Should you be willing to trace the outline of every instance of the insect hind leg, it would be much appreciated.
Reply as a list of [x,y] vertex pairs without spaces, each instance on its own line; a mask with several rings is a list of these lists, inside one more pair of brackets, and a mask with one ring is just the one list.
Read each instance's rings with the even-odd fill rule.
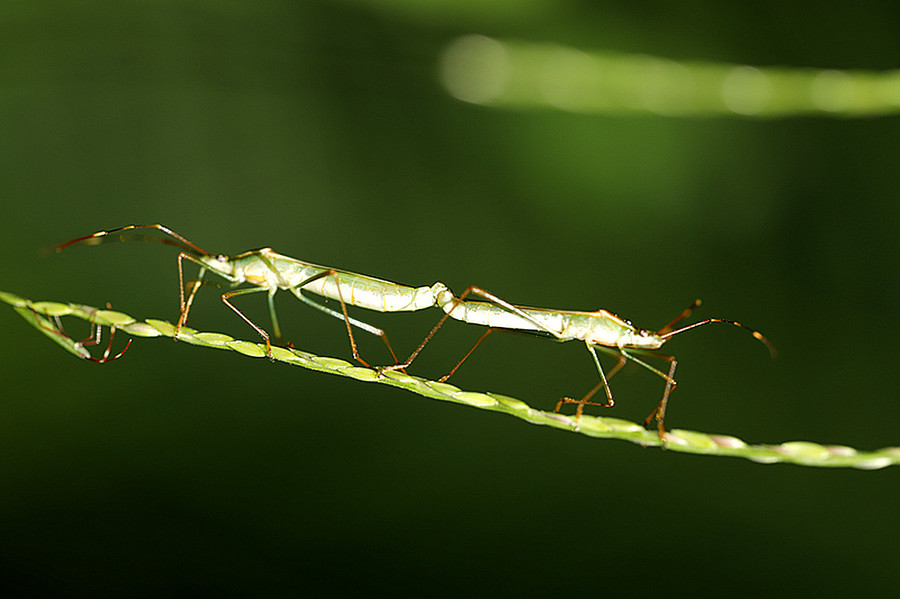
[[[307,305],[345,322],[353,358],[368,368],[373,367],[361,357],[353,332],[351,327],[356,327],[373,335],[380,337],[388,349],[394,361],[395,366],[399,364],[399,360],[384,330],[349,316],[341,288],[341,282],[338,276],[338,272],[332,269],[328,269],[310,277],[299,284],[289,288],[292,294]],[[341,307],[340,311],[333,310],[303,295],[302,288],[310,283],[329,276],[334,278],[338,294],[338,299]],[[402,367],[398,369],[405,372]]]
[[221,297],[222,301],[241,318],[248,324],[264,339],[267,350],[267,354],[271,361],[275,359],[272,353],[270,337],[268,333],[254,322],[229,301],[232,297],[253,293],[269,291],[264,287],[249,288],[241,289],[224,293]]
[[[472,294],[483,298],[505,310],[520,317],[525,321],[533,325],[533,329],[548,334],[562,341],[563,337],[559,331],[555,331],[528,314],[518,306],[512,304],[490,292],[476,286],[469,286],[458,296],[454,296],[450,293],[452,299],[443,301],[438,297],[435,304],[445,312],[445,313],[417,347],[402,364],[396,364],[383,370],[407,369],[437,332],[446,322],[450,317],[465,322],[471,322],[464,316],[457,316],[453,313],[462,305],[467,311],[473,305],[464,301],[466,297]],[[453,368],[450,372],[439,380],[441,382],[445,381],[456,372],[461,365],[467,360],[478,346],[492,333],[499,330],[511,330],[504,327],[497,327],[491,326]],[[476,324],[486,324],[481,321]],[[524,330],[531,327],[523,327]]]

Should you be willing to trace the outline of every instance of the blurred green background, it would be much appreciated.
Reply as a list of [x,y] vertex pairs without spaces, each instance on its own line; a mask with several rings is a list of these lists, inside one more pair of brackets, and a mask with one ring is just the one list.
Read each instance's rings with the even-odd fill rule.
[[[175,251],[154,243],[107,244],[41,257],[39,248],[128,223],[164,223],[211,252],[232,254],[266,245],[299,258],[411,284],[481,285],[516,303],[575,309],[607,308],[650,329],[666,323],[697,296],[705,301],[697,317],[733,317],[765,332],[781,351],[774,363],[751,337],[729,327],[709,327],[679,337],[666,348],[679,357],[679,388],[670,405],[668,425],[772,443],[800,439],[872,449],[898,444],[898,384],[898,117],[844,120],[822,117],[784,119],[620,117],[485,108],[453,100],[439,84],[440,51],[458,35],[475,33],[692,60],[829,68],[895,69],[900,49],[897,12],[875,2],[801,12],[770,1],[740,7],[701,2],[649,11],[626,2],[419,2],[396,0],[325,2],[98,2],[6,2],[0,10],[0,198],[3,208],[1,288],[30,298],[106,304],[141,318],[179,316]],[[568,434],[391,389],[161,340],[137,340],[122,360],[102,367],[74,359],[1,307],[3,381],[0,423],[0,584],[14,591],[245,594],[393,590],[428,592],[569,594],[728,592],[873,595],[897,587],[897,471],[836,471],[682,455]],[[547,410],[563,395],[579,395],[596,382],[585,348],[514,335],[494,335],[452,381],[463,388],[502,392]],[[279,295],[281,322],[293,344],[321,355],[350,356],[341,324]],[[633,367],[615,378],[616,408],[606,414],[640,421],[659,400],[660,381]],[[482,331],[449,326],[414,366],[414,373],[434,378],[445,373]],[[256,340],[209,287],[195,303],[191,325]],[[364,316],[386,330],[400,353],[408,352],[436,320],[436,313]],[[264,298],[250,295],[240,303],[252,317],[267,323]],[[379,340],[364,339],[363,354],[386,362]],[[88,334],[85,323],[69,321],[71,335]]]

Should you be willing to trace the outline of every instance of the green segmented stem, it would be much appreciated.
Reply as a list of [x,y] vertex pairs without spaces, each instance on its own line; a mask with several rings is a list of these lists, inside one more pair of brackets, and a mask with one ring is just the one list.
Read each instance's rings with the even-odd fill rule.
[[[465,391],[455,386],[394,371],[381,373],[337,358],[319,356],[295,349],[272,347],[272,356],[276,361],[363,381],[399,387],[428,398],[468,405],[476,408],[508,414],[533,424],[548,426],[593,437],[625,440],[648,447],[664,446],[669,451],[710,455],[741,457],[760,463],[789,463],[807,466],[877,469],[900,464],[900,448],[895,447],[872,451],[861,451],[845,446],[824,445],[808,442],[788,442],[775,445],[750,445],[732,436],[709,434],[677,429],[667,432],[665,445],[654,431],[649,431],[637,423],[615,418],[582,415],[577,422],[574,417],[533,408],[521,400],[493,393]],[[56,324],[47,317],[73,316],[104,326],[112,326],[135,337],[174,337],[175,325],[155,318],[140,321],[124,313],[71,303],[35,302],[0,290],[0,300],[9,304],[30,324],[78,357],[87,358],[86,351],[79,343],[55,332]],[[221,333],[201,332],[184,326],[179,333],[179,341],[194,345],[234,351],[247,356],[264,358],[267,354],[266,344],[239,340]]]

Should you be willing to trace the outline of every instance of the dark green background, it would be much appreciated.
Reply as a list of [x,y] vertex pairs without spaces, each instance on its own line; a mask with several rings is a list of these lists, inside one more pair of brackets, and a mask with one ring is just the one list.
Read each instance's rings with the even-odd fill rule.
[[[898,119],[617,118],[487,109],[458,102],[442,91],[436,69],[441,48],[459,34],[478,33],[685,59],[828,68],[893,69],[900,54],[897,15],[875,4],[805,12],[771,1],[737,9],[704,2],[652,11],[623,2],[328,2],[234,2],[5,2],[0,10],[0,201],[3,207],[0,288],[36,299],[105,303],[139,317],[178,318],[175,251],[156,244],[109,244],[41,257],[38,248],[125,223],[163,222],[212,252],[233,253],[264,246],[307,260],[418,285],[440,280],[457,289],[477,283],[514,302],[574,309],[608,308],[648,328],[660,327],[697,296],[705,300],[699,316],[734,317],[764,331],[782,352],[774,363],[751,337],[728,327],[708,327],[676,339],[667,347],[680,358],[679,387],[670,406],[668,426],[723,432],[757,443],[804,439],[871,449],[900,444],[898,402]],[[1,307],[3,380],[0,410],[0,580],[8,587],[70,594],[105,590],[239,595],[315,590],[604,594],[726,592],[869,595],[897,588],[897,471],[825,470],[683,455],[534,427],[507,417],[429,400],[398,390],[159,340],[137,340],[122,360],[102,367],[74,359]],[[584,348],[511,335],[493,337],[452,381],[465,388],[506,393],[543,408],[593,386],[596,376]],[[279,295],[280,316],[294,345],[325,355],[349,356],[341,324]],[[616,378],[617,416],[639,421],[652,409],[662,389],[659,380],[633,368]],[[450,327],[412,370],[424,376],[441,376],[481,331]],[[191,325],[254,340],[254,333],[221,304],[214,289],[203,289]],[[401,354],[412,348],[439,315],[363,315],[387,330]],[[254,318],[267,322],[262,296],[240,302]],[[365,339],[362,350],[376,362],[387,360],[377,340]],[[85,324],[71,320],[71,335],[86,334]]]

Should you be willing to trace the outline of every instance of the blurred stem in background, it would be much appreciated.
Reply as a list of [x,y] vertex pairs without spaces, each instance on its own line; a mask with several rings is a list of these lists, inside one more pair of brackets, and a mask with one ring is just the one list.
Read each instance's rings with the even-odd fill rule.
[[676,61],[647,55],[610,52],[588,52],[560,45],[498,40],[478,35],[467,35],[454,40],[444,51],[440,72],[443,84],[450,94],[463,101],[492,106],[553,109],[582,113],[606,114],[647,113],[672,116],[742,116],[763,118],[810,114],[852,117],[892,114],[900,112],[900,71],[878,72],[851,70],[767,67],[707,62]]

